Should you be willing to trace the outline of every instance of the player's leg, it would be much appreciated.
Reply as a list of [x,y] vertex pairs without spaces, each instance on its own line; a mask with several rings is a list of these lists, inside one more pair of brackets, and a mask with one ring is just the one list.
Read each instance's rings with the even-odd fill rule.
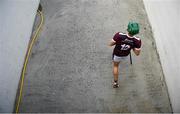
[[118,80],[118,74],[119,74],[118,70],[119,62],[113,62],[113,68],[114,80],[116,83]]
[[119,68],[119,64],[121,61],[125,61],[127,58],[127,56],[122,57],[114,55],[113,56],[113,70],[114,80],[113,87],[115,87],[115,88],[119,87],[118,82]]
[[119,64],[122,59],[123,58],[115,55],[113,55],[113,69],[114,81],[113,86],[114,88],[118,88],[119,86],[118,82],[119,68]]
[[114,80],[113,87],[115,88],[119,87],[118,82],[118,77],[119,73],[118,69],[119,65],[119,62],[114,62],[113,60],[113,70]]

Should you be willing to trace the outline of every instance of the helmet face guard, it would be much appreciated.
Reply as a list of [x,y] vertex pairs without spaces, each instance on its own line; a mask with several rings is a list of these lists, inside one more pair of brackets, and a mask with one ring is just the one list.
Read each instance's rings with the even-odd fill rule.
[[139,24],[135,22],[129,22],[127,30],[128,31],[130,35],[134,35],[139,33],[139,28],[140,30]]

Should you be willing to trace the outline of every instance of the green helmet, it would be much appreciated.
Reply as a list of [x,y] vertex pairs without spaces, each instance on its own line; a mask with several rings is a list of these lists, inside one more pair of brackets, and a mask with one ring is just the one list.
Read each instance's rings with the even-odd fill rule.
[[135,22],[129,22],[127,30],[128,31],[130,35],[134,35],[139,33],[139,28],[140,30],[139,25],[139,24]]

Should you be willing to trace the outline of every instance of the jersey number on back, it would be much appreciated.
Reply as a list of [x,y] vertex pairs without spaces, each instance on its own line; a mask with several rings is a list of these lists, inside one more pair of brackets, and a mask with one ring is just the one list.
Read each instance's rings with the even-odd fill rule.
[[130,47],[130,45],[124,44],[122,45],[121,46],[121,50],[128,50]]

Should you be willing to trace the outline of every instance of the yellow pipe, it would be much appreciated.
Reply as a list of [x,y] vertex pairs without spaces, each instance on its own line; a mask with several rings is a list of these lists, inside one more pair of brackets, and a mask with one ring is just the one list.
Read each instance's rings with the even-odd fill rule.
[[19,107],[22,99],[22,94],[24,83],[24,79],[27,67],[28,62],[32,49],[32,48],[34,44],[37,39],[37,37],[39,34],[42,26],[44,22],[43,12],[42,14],[42,12],[38,10],[38,14],[40,15],[41,21],[39,25],[38,24],[38,29],[37,30],[32,38],[32,40],[30,42],[27,52],[25,59],[23,68],[22,72],[21,77],[20,89],[17,103],[16,108],[16,113],[20,112],[19,111]]

